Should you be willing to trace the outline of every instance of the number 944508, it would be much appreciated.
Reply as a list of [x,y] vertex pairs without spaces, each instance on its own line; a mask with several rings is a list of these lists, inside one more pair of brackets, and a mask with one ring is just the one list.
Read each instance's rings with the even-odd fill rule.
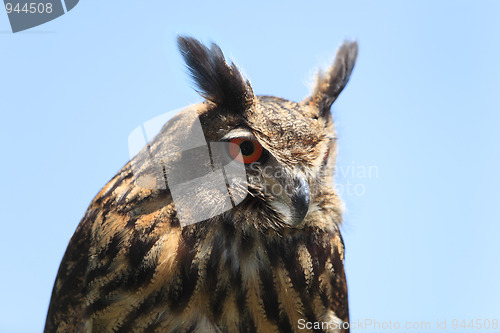
[[14,5],[11,3],[6,2],[5,7],[8,14],[15,13],[29,13],[33,14],[37,13],[40,14],[45,13],[49,14],[52,13],[53,8],[52,7],[52,3],[26,3],[22,6],[18,3]]

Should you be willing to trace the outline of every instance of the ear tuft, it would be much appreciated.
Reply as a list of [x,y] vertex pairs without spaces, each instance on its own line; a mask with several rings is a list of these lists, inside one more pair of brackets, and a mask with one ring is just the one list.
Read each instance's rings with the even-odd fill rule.
[[254,97],[250,83],[244,79],[242,75],[234,63],[227,64],[223,54],[218,45],[212,43],[210,49],[194,38],[179,36],[177,42],[181,53],[185,61],[191,76],[197,87],[197,92],[207,100],[224,107],[239,110],[247,108],[253,103]]
[[308,97],[301,102],[301,104],[312,104],[319,109],[320,115],[322,116],[329,112],[331,106],[340,94],[348,82],[353,69],[355,65],[358,53],[358,45],[356,41],[352,42],[346,40],[341,47],[337,51],[335,60],[333,64],[326,73],[320,71],[317,76],[316,84],[311,96]]

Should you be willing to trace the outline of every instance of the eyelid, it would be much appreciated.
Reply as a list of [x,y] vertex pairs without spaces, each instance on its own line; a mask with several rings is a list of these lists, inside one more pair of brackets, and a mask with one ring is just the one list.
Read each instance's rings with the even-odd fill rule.
[[252,140],[256,140],[255,136],[252,133],[245,129],[235,129],[228,133],[220,139],[222,140],[220,141],[229,141],[236,138],[242,138]]

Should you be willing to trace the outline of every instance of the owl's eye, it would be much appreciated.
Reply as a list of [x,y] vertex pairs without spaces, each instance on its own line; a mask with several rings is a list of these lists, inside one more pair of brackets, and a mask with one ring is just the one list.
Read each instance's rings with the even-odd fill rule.
[[[261,157],[263,153],[263,147],[256,141],[251,139],[245,138],[235,138],[231,139],[229,147],[229,152],[232,158],[237,160],[242,163],[249,164],[258,161]],[[239,155],[241,150],[241,156]]]

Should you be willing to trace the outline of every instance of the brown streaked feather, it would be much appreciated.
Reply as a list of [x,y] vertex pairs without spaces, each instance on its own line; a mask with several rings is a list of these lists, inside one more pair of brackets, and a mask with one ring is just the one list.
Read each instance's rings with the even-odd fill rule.
[[[338,234],[314,228],[306,228],[303,233],[269,237],[256,230],[235,230],[224,221],[204,222],[181,229],[179,225],[171,222],[176,218],[169,204],[153,211],[145,198],[134,198],[126,202],[143,201],[142,205],[135,208],[147,212],[134,222],[136,217],[130,211],[126,218],[116,218],[116,207],[108,203],[115,200],[119,193],[110,192],[107,198],[97,197],[93,202],[102,202],[101,207],[108,207],[108,211],[97,215],[96,208],[90,209],[71,241],[57,277],[47,321],[46,332],[83,331],[86,323],[98,331],[119,331],[141,330],[157,326],[168,331],[196,323],[200,318],[200,313],[204,314],[204,322],[216,327],[236,328],[241,331],[280,332],[296,329],[298,319],[303,318],[309,321],[322,321],[321,315],[330,309],[344,321],[348,320],[346,287],[342,264],[343,245]],[[254,237],[251,245],[241,246],[243,231]]]

